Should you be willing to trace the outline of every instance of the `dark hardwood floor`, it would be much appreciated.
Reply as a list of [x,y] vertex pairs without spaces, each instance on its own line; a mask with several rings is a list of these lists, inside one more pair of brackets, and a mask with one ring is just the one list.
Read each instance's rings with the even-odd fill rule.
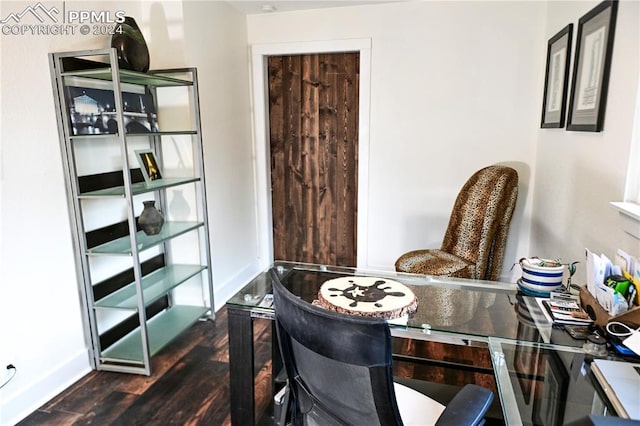
[[[224,307],[217,313],[215,322],[205,321],[197,323],[153,358],[151,376],[93,371],[45,404],[21,422],[17,426],[118,425],[230,425],[227,311]],[[496,391],[489,353],[486,349],[455,346],[398,338],[394,343],[394,353],[409,355],[408,360],[394,360],[394,374],[399,377],[420,379],[443,384],[452,392],[463,383],[475,383]],[[260,426],[272,424],[271,337],[271,321],[257,318],[254,322],[255,380],[256,409]],[[411,361],[412,356],[466,364],[475,368],[468,371]],[[502,424],[500,407],[495,398],[493,410],[499,420],[486,424]],[[444,393],[443,398],[451,398],[451,393]]]
[[[230,425],[227,314],[224,308],[217,313],[215,322],[207,321],[199,322],[164,349],[152,359],[152,376],[147,376],[97,371],[91,372],[23,420],[18,426],[45,425],[217,425]],[[257,319],[254,323],[255,340],[256,402],[259,411],[268,417],[271,398],[271,321]]]

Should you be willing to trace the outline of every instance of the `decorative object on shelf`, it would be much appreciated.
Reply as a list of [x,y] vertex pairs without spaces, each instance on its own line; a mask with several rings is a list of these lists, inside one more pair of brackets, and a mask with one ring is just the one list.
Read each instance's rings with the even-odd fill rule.
[[159,166],[154,154],[153,150],[136,150],[135,153],[141,168],[142,173],[144,177],[146,183],[148,184],[154,181],[162,179],[162,174]]
[[138,219],[138,225],[146,235],[155,235],[159,233],[164,223],[164,218],[161,214],[155,207],[155,203],[154,199],[149,201],[143,201],[144,208]]
[[562,128],[565,124],[565,109],[567,94],[572,37],[573,24],[569,24],[555,35],[548,41],[547,60],[546,65],[545,82],[541,123],[541,128]]
[[572,84],[567,126],[567,130],[597,132],[602,131],[603,128],[614,39],[618,4],[617,0],[607,0],[596,6],[579,20],[573,71]]
[[124,69],[142,72],[148,72],[150,65],[150,60],[148,48],[142,33],[139,28],[134,18],[128,16],[124,18],[124,22],[120,24],[121,32],[117,32],[112,36],[111,47],[115,48],[117,52],[120,69]]
[[125,120],[125,131],[129,134],[157,132],[159,131],[157,115],[153,98],[150,94],[134,93],[122,92],[123,106],[123,112]]

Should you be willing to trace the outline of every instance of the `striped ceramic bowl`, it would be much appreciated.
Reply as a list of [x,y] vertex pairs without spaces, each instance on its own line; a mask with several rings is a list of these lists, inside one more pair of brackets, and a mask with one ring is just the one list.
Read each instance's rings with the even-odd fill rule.
[[562,286],[562,280],[565,267],[557,261],[553,260],[536,258],[524,258],[519,261],[522,271],[521,283],[526,287],[539,291],[543,289],[547,291],[553,291]]

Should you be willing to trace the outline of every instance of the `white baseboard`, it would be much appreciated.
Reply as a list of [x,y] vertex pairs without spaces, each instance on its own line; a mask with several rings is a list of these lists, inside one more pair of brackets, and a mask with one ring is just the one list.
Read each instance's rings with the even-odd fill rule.
[[[25,418],[61,392],[93,370],[90,366],[87,350],[83,350],[63,365],[52,366],[49,374],[36,380],[20,389],[11,392],[11,382],[2,390],[3,394],[0,403],[0,426],[7,426],[14,425]],[[19,385],[19,376],[12,379],[16,381],[15,385]],[[16,375],[20,375],[19,364],[18,369]]]

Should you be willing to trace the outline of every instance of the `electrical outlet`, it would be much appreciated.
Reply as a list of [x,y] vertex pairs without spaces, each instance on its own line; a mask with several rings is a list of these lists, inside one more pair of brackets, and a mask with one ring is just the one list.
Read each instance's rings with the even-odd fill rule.
[[7,368],[7,366],[12,365],[14,365],[10,363],[3,363],[1,367],[0,368],[0,385],[6,383],[12,376],[16,372],[11,368]]
[[6,369],[8,365],[15,365],[15,360],[11,357],[9,353],[4,352],[0,354],[0,384],[5,382],[14,372],[10,369]]

